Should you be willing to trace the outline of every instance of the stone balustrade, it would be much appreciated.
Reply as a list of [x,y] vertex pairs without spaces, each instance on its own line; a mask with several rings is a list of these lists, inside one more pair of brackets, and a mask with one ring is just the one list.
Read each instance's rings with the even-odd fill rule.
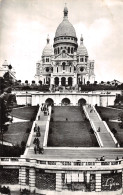
[[119,166],[123,168],[123,162],[122,158],[121,160],[99,161],[93,161],[69,160],[38,160],[34,159],[18,158],[0,158],[0,165],[3,166],[22,166],[32,167],[39,168],[46,168],[55,169],[53,168],[61,169],[67,167],[65,168],[69,168],[73,169],[74,167],[78,169],[79,167],[81,168],[85,168],[85,169],[90,167],[90,168],[94,169],[96,168],[100,168],[101,170],[101,167],[107,169],[113,169],[115,167],[117,170],[119,167]]

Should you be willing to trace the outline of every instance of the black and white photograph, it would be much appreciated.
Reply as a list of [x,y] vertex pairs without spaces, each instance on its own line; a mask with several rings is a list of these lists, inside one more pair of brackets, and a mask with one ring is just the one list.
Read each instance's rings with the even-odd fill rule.
[[0,0],[0,195],[123,195],[123,23],[123,0],[13,0]]

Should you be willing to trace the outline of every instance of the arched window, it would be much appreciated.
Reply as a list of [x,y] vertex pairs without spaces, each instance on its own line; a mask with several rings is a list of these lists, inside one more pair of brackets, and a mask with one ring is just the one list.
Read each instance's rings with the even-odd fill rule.
[[73,54],[73,48],[71,48],[71,54]]
[[49,62],[49,58],[46,58],[46,62]]
[[71,66],[70,68],[70,73],[71,71]]
[[80,62],[83,62],[83,58],[80,58]]
[[70,47],[68,47],[68,53],[70,53]]
[[63,70],[65,70],[65,62],[62,63],[63,67]]
[[46,67],[46,72],[49,72],[49,67]]
[[58,66],[57,68],[57,74],[58,72]]

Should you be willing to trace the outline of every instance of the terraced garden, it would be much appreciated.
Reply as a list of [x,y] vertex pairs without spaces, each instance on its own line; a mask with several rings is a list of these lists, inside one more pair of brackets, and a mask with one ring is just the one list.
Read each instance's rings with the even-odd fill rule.
[[90,132],[91,126],[88,120],[84,119],[86,118],[82,108],[78,107],[72,107],[68,106],[66,107],[54,107],[53,111],[52,116],[51,115],[53,121],[51,122],[50,123],[50,129],[48,139],[48,146],[59,147],[98,147],[98,144],[95,135]]
[[[13,109],[12,113],[10,114],[14,117],[21,119],[27,120],[28,121],[16,122],[17,123],[12,123],[8,126],[8,130],[3,134],[3,141],[10,143],[15,146],[16,145],[22,146],[21,145],[21,143],[24,142],[26,143],[29,135],[29,133],[31,129],[33,121],[33,119],[35,119],[37,112],[37,106],[28,107],[25,107]],[[10,151],[12,148],[8,146],[3,146],[4,147],[5,147],[6,152],[6,156],[10,156],[11,151]],[[0,140],[2,139],[2,135],[0,133]],[[0,145],[0,151],[2,150],[2,145]],[[4,155],[0,152],[0,156],[1,154],[2,156]]]
[[35,111],[37,107],[38,106],[28,106],[30,107],[26,107],[16,108],[12,110],[11,115],[14,117],[26,120],[30,120],[31,118],[35,117]]

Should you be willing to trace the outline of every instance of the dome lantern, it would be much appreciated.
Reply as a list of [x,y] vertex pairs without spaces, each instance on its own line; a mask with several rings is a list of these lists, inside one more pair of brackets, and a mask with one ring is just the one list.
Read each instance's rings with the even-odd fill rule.
[[80,44],[81,46],[83,43],[83,38],[81,33]]
[[64,14],[64,18],[68,18],[68,9],[65,3],[64,12],[63,10]]

